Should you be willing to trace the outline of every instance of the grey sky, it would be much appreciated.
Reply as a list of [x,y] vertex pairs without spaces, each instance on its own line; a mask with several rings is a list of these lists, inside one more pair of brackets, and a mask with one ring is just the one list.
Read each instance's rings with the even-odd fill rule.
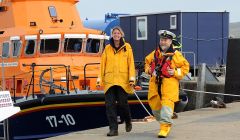
[[116,13],[127,13],[131,14],[144,13],[161,12],[168,11],[174,11],[178,10],[190,12],[209,12],[207,11],[214,12],[222,12],[226,10],[226,11],[230,12],[230,22],[235,22],[240,21],[240,15],[239,17],[240,10],[240,6],[239,8],[240,2],[237,0],[165,0],[167,1],[161,0],[80,0],[80,1],[77,5],[81,18],[84,19],[88,16],[88,19],[102,19],[104,18],[104,14],[109,12]]

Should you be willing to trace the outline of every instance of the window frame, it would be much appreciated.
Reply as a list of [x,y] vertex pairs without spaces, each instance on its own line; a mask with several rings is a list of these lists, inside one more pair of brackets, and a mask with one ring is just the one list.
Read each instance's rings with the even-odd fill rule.
[[[42,34],[44,35],[40,35],[40,39],[38,43],[39,49],[38,50],[40,55],[48,55],[51,54],[49,55],[55,54],[59,54],[62,43],[61,36],[61,34]],[[47,39],[58,39],[59,41],[58,47],[58,51],[53,53],[41,53],[41,41],[44,40],[45,41]],[[45,42],[44,45],[45,47]]]
[[[101,50],[101,48],[103,44],[102,42],[104,42],[102,40],[104,39],[98,38],[86,38],[85,41],[86,43],[85,44],[84,53],[89,54],[99,54]],[[99,45],[98,52],[95,53],[91,52],[87,52],[87,44],[89,43],[87,43],[89,39],[94,40],[99,40]]]
[[[136,36],[137,40],[148,40],[148,23],[147,16],[142,16],[140,17],[136,17]],[[144,28],[145,32],[145,36],[144,37],[140,37],[139,34],[138,30],[139,28],[139,23],[138,25],[139,21],[140,20],[144,20],[145,24]]]
[[[57,18],[58,14],[57,16],[57,11],[55,6],[48,6],[48,8],[49,14],[51,18]],[[55,12],[55,16],[53,16],[50,9],[53,8],[54,8]]]
[[[103,43],[105,39],[106,40],[108,40],[111,38],[109,36],[105,35],[100,35],[92,34],[88,34],[88,37],[84,39],[84,45],[83,52],[87,54],[95,54],[93,55],[97,54],[101,54],[103,52],[104,48],[105,47]],[[100,44],[99,48],[98,53],[90,53],[86,51],[87,47],[87,43],[88,39],[98,39],[100,41],[99,44],[100,42],[99,46]]]
[[[10,42],[8,41],[6,41],[2,43],[2,50],[1,54],[2,58],[9,58],[10,56]],[[8,44],[8,56],[5,57],[3,56],[4,44],[8,43],[6,44]]]
[[[61,39],[57,38],[51,38],[49,39],[40,39],[39,44],[39,54],[42,55],[54,54],[58,54],[60,52],[61,44]],[[48,40],[52,40],[52,39],[56,40],[54,39],[59,40],[58,46],[58,50],[56,52],[50,53],[41,53],[41,41],[44,40],[44,47],[46,45],[45,41]],[[45,50],[46,50],[46,49],[45,48]]]
[[[24,48],[25,46],[24,51],[24,55],[27,56],[34,56],[37,50],[38,40],[37,39],[37,35],[26,35],[25,37]],[[30,40],[34,40],[35,43],[34,50],[33,54],[27,54],[26,51],[27,47],[26,44],[27,46],[26,42]]]
[[[174,15],[170,15],[170,29],[177,29],[177,15],[176,14]],[[172,25],[173,21],[175,22],[174,26],[173,23]],[[174,17],[174,20],[173,19]]]
[[[64,46],[62,48],[62,52],[65,54],[78,54],[83,52],[84,40],[86,38],[86,34],[66,34],[65,33],[64,38],[62,46]],[[81,51],[77,52],[65,52],[65,45],[66,39],[81,39],[82,41]]]
[[[63,53],[66,54],[78,54],[82,52],[83,42],[84,42],[83,38],[68,38],[64,38],[63,43]],[[65,49],[65,44],[67,39],[68,39],[68,43],[69,41],[69,39],[81,39],[81,50],[77,52],[73,51],[75,52],[66,52]],[[68,44],[67,43],[67,45],[68,45]]]
[[[20,56],[22,47],[22,41],[20,40],[11,40],[11,56],[14,58],[16,58]],[[13,47],[15,46],[13,46],[15,42],[15,41],[19,41],[20,44],[19,49],[16,56],[14,56],[13,48],[14,49]]]
[[[36,49],[38,42],[37,44],[37,39],[27,39],[29,40],[25,40],[25,44],[24,55],[29,56],[31,56],[35,55],[36,51]],[[34,47],[34,52],[32,54],[28,54],[26,53],[27,47],[28,46],[26,46],[28,41],[30,41],[31,40],[35,42]]]

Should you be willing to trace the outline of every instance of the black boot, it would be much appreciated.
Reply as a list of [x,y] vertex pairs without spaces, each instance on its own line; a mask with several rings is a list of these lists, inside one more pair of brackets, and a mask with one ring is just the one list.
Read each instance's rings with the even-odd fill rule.
[[125,128],[126,132],[130,132],[132,129],[132,123],[126,123]]
[[107,134],[107,136],[118,136],[118,131],[116,130],[110,130]]

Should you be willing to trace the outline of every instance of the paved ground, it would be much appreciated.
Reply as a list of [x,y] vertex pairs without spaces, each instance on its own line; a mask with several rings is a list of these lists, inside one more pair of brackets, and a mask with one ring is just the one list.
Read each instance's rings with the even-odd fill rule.
[[[206,108],[187,112],[179,113],[179,118],[174,121],[174,125],[171,132],[169,136],[166,140],[240,140],[240,103],[231,103],[233,104],[228,104],[226,109]],[[46,139],[47,140],[150,140],[159,139],[156,137],[159,130],[159,125],[155,120],[154,122],[144,123],[133,123],[133,131],[127,134],[124,130],[124,125],[120,125],[119,132],[119,136],[115,137],[105,137],[109,127],[106,127],[95,129],[78,132],[72,133],[62,136],[55,137]]]

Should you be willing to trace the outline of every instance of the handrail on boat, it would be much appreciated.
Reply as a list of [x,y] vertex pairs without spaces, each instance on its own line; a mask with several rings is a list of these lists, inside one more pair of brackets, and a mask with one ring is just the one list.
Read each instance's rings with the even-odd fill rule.
[[[13,98],[15,104],[16,100],[16,87],[15,80],[16,82],[16,77],[29,74],[34,72],[32,70],[27,72],[21,73],[19,73],[12,76],[13,82],[13,88],[10,89],[14,91],[13,92],[14,97]],[[57,67],[53,68],[53,69],[57,69],[63,67],[61,66]],[[27,93],[28,95],[30,88],[31,84],[29,84],[29,88],[27,89],[29,89]],[[34,71],[37,72],[42,71],[44,70],[40,70],[38,71]],[[25,64],[24,66],[26,66]]]
[[[29,66],[32,68],[32,75],[28,90],[26,98],[27,98],[29,93],[30,87],[32,84],[32,95],[33,99],[35,97],[34,90],[35,82],[34,84],[35,72],[35,67],[44,67],[49,66],[49,67],[53,66],[64,67],[66,71],[66,83],[67,91],[68,95],[70,93],[69,88],[69,76],[70,70],[69,72],[70,66],[68,66],[61,64],[39,64],[33,63],[31,64],[22,64],[24,67]],[[14,91],[14,102],[15,100],[15,94],[16,94]],[[15,81],[14,82],[15,84]]]
[[89,78],[97,78],[97,76],[91,76],[87,77],[86,74],[86,70],[87,66],[92,65],[98,65],[101,63],[88,63],[84,65],[84,87],[85,91],[87,88],[86,84],[87,86],[86,79]]

